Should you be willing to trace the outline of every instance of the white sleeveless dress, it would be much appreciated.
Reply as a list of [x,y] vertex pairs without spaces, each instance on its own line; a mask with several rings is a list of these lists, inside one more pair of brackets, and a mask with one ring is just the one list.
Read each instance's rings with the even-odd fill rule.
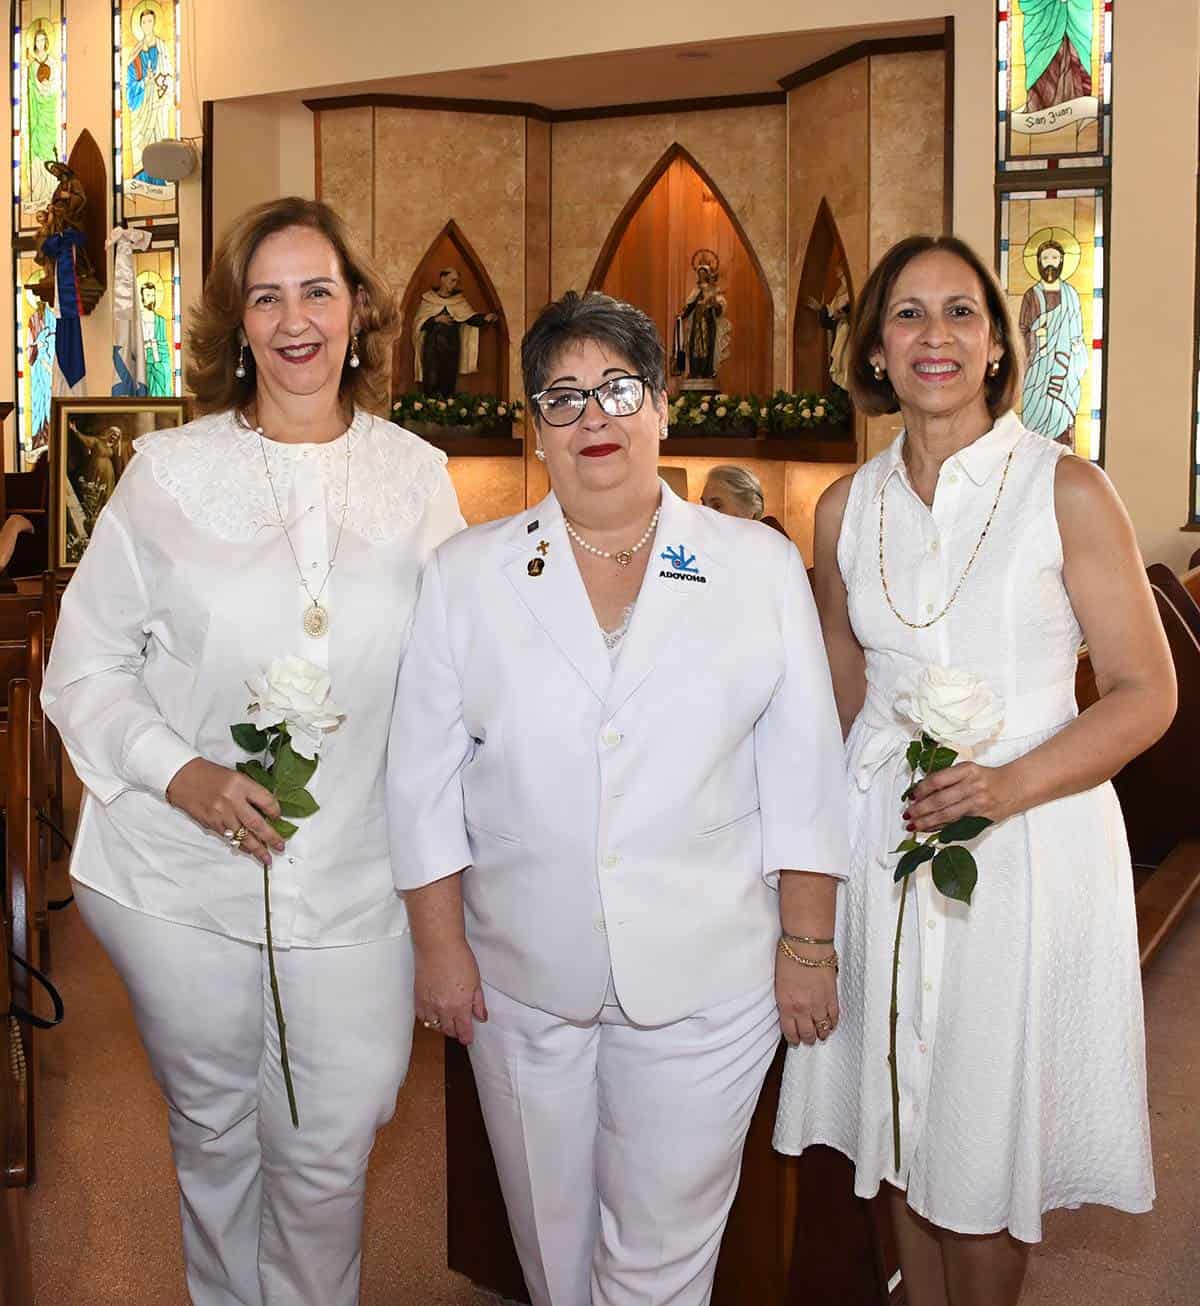
[[[866,654],[868,698],[846,741],[852,849],[850,877],[838,896],[841,1024],[827,1044],[789,1049],[775,1136],[776,1149],[794,1155],[813,1143],[829,1144],[856,1162],[856,1193],[870,1198],[884,1179],[905,1190],[911,1208],[943,1228],[974,1235],[1006,1230],[1027,1243],[1040,1240],[1043,1210],[1094,1202],[1133,1212],[1149,1210],[1154,1194],[1146,1097],[1143,1018],[1131,868],[1121,811],[1110,783],[1038,807],[992,826],[972,844],[980,877],[969,907],[934,891],[927,865],[915,873],[902,938],[897,1042],[902,1130],[901,1170],[893,1169],[891,1088],[887,1063],[891,962],[901,885],[892,883],[908,770],[902,754],[912,732],[892,714],[899,680],[921,664],[961,667],[987,681],[1006,706],[1001,737],[976,752],[981,765],[1001,765],[1030,751],[1075,717],[1074,676],[1081,633],[1065,589],[1054,503],[1055,467],[1066,449],[1026,430],[1011,413],[941,468],[932,510],[913,492],[901,457],[904,435],[854,475],[837,548],[853,629]],[[885,495],[887,584],[897,608],[911,622],[925,621],[944,607],[965,568],[993,505],[1009,454],[1013,456],[990,530],[949,614],[924,631],[903,625],[885,603],[879,568],[880,494]]]

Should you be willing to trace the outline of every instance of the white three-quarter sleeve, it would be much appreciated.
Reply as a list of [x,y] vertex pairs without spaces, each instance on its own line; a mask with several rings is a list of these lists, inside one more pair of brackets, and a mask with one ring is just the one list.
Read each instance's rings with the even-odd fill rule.
[[438,554],[433,554],[424,568],[411,636],[400,670],[388,746],[387,795],[390,850],[395,884],[400,891],[418,888],[461,870],[472,861],[466,829],[461,771],[471,754],[472,740],[464,723],[461,679],[453,661]]
[[126,789],[142,789],[161,797],[178,769],[200,755],[168,725],[143,681],[149,598],[120,502],[117,498],[101,514],[88,547],[64,595],[42,693],[42,705],[59,732],[76,771],[86,788],[102,803],[108,805]]
[[848,872],[849,842],[843,741],[817,611],[798,550],[791,549],[787,565],[783,620],[786,666],[772,698],[755,729],[755,756],[762,822],[764,875],[775,886],[779,870],[790,869],[828,874],[844,880]]

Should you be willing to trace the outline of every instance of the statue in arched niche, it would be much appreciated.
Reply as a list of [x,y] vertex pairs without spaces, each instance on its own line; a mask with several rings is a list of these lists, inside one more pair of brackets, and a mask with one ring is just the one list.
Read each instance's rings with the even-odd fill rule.
[[731,352],[732,325],[726,314],[726,299],[719,286],[720,263],[717,254],[709,249],[699,249],[692,255],[691,265],[696,275],[696,282],[675,322],[673,348],[675,373],[684,377],[682,389],[717,390],[717,372]]
[[462,293],[460,274],[452,266],[439,270],[437,286],[423,293],[413,321],[414,377],[426,395],[445,397],[458,391],[458,376],[473,374],[478,369],[479,327],[497,322],[498,313],[478,313]]

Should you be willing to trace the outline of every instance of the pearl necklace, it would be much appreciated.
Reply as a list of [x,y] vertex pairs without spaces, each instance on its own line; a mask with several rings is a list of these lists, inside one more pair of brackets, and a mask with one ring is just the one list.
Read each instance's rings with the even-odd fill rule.
[[327,634],[330,626],[329,611],[319,601],[328,583],[339,550],[350,499],[350,469],[351,437],[346,433],[346,479],[344,503],[333,551],[328,560],[328,568],[315,596],[305,579],[302,567],[283,514],[275,488],[262,426],[254,426],[254,432],[258,436],[269,486],[279,519],[279,524],[289,545],[300,583],[311,602],[304,612],[302,622],[304,633],[313,638],[321,638]]
[[615,553],[599,549],[585,541],[576,531],[569,520],[564,515],[564,522],[567,532],[574,542],[587,552],[602,558],[615,560],[622,567],[629,566],[634,556],[642,549],[652,536],[658,523],[661,511],[661,504],[655,511],[646,530],[638,541],[631,548],[620,550]]

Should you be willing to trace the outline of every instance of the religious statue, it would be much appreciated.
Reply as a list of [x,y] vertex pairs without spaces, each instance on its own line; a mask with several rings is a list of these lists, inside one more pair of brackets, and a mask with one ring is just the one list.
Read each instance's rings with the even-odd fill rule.
[[147,144],[171,137],[171,114],[174,103],[174,80],[167,46],[157,33],[158,9],[152,0],[135,9],[132,17],[133,33],[137,43],[126,67],[124,81],[125,101],[130,118],[130,135],[134,173],[132,181],[146,187],[164,187],[168,184],[162,179],[147,175],[143,166],[143,154]]
[[50,46],[50,32],[45,19],[35,21],[27,48],[28,56],[25,83],[27,124],[28,176],[24,180],[28,187],[28,195],[22,199],[22,205],[44,206],[50,198],[53,187],[44,165],[57,158],[59,127],[59,77]]
[[448,267],[439,272],[437,286],[423,293],[417,308],[413,324],[414,378],[427,396],[446,397],[458,391],[458,376],[474,373],[478,369],[479,327],[498,321],[496,312],[478,313],[461,292],[460,276],[456,269]]
[[114,378],[111,391],[114,396],[138,396],[147,394],[145,353],[143,349],[141,323],[136,321],[140,313],[136,305],[135,251],[143,251],[149,247],[152,238],[149,229],[118,224],[111,232],[107,244],[113,251],[113,300],[112,305]]
[[1072,446],[1083,377],[1088,368],[1088,351],[1084,334],[1082,307],[1077,290],[1063,277],[1066,252],[1063,243],[1051,236],[1037,244],[1036,265],[1040,280],[1026,291],[1020,307],[1019,324],[1026,347],[1027,365],[1023,382],[1022,421],[1028,428],[1058,442]]
[[39,225],[35,261],[45,272],[42,280],[27,287],[49,306],[57,306],[58,319],[55,337],[56,359],[67,389],[73,389],[82,379],[86,370],[79,318],[95,305],[103,291],[93,272],[82,221],[88,200],[81,181],[67,164],[51,159],[44,167],[58,180],[49,205],[37,215]]
[[691,265],[696,274],[696,284],[675,320],[673,348],[675,374],[685,376],[682,388],[698,390],[717,389],[716,377],[720,366],[730,354],[732,326],[726,315],[726,299],[718,287],[719,260],[714,250],[700,249],[692,256]]
[[1032,113],[1092,95],[1092,78],[1093,0],[1021,0],[1027,98],[1023,111]]
[[848,376],[847,353],[849,341],[851,303],[844,270],[839,268],[837,286],[828,304],[811,297],[806,302],[817,315],[821,325],[829,335],[828,367],[830,379],[834,385],[843,390],[848,390]]

